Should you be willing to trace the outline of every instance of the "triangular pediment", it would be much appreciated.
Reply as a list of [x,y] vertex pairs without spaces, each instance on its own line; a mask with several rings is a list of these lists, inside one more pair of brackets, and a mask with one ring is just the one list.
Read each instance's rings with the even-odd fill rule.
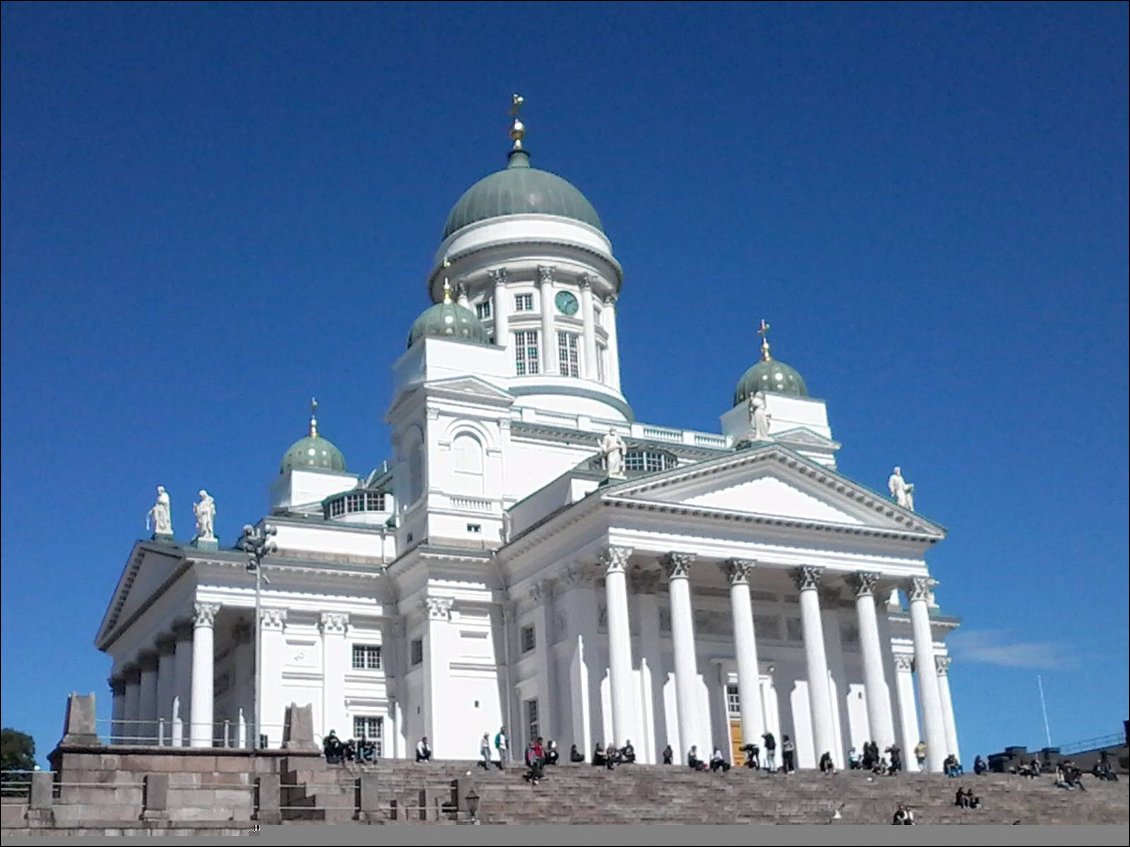
[[943,537],[945,530],[853,481],[782,446],[777,444],[748,450],[698,464],[686,466],[607,488],[602,497],[682,512],[690,511],[729,517],[743,516],[777,522],[840,528],[846,531],[877,531]]
[[143,608],[184,563],[185,553],[175,548],[162,549],[158,544],[138,543],[134,548],[120,578],[99,630],[96,640],[99,644],[115,630],[120,622],[127,620]]
[[465,375],[426,382],[425,386],[429,394],[437,393],[446,396],[463,397],[480,402],[484,401],[498,403],[512,403],[514,398],[510,393],[474,375]]

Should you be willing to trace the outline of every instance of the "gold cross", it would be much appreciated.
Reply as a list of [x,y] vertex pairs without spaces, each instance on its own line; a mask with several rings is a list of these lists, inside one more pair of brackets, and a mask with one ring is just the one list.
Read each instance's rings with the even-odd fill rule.
[[763,361],[770,361],[770,352],[769,344],[767,340],[767,336],[771,326],[763,319],[761,318],[757,332],[762,337],[761,349]]

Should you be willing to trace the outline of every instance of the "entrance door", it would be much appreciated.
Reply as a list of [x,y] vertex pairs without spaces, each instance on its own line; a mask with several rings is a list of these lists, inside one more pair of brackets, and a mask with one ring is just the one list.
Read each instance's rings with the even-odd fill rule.
[[745,756],[742,750],[743,742],[740,714],[739,686],[730,684],[726,687],[727,701],[727,709],[729,720],[729,729],[731,753],[731,762],[736,767],[742,767],[745,763]]

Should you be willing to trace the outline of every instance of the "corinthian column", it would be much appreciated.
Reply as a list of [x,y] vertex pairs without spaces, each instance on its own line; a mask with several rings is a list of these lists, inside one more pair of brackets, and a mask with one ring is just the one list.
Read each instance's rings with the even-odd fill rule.
[[506,293],[507,268],[500,268],[489,273],[491,279],[493,283],[493,310],[495,345],[504,348],[509,345],[509,336],[508,323],[509,305]]
[[918,690],[925,730],[927,749],[927,767],[932,772],[942,772],[944,759],[947,753],[945,727],[934,659],[933,639],[929,617],[928,603],[933,581],[927,577],[913,577],[907,585],[909,600]]
[[795,569],[792,576],[799,591],[806,662],[809,701],[813,727],[814,755],[817,761],[826,752],[833,752],[835,745],[835,737],[828,677],[828,670],[818,592],[822,568],[805,566]]
[[595,327],[595,315],[591,282],[592,277],[588,274],[582,274],[579,279],[583,328],[583,366],[582,377],[588,380],[596,381],[599,377],[597,358]]
[[866,703],[871,740],[877,743],[880,750],[884,750],[894,742],[894,733],[890,697],[884,673],[883,656],[879,634],[874,592],[878,577],[876,573],[860,572],[848,577],[848,583],[856,596],[856,608],[863,664]]
[[938,685],[942,706],[947,746],[947,753],[953,754],[960,763],[960,754],[956,729],[956,725],[948,676],[948,671],[951,664],[951,656],[937,656],[936,661]]
[[739,559],[728,559],[723,566],[729,582],[734,630],[739,696],[739,706],[743,740],[744,744],[759,744],[762,731],[759,666],[750,593],[749,578],[755,563],[751,561]]
[[632,664],[629,616],[626,579],[626,565],[632,552],[631,548],[610,546],[601,554],[600,563],[606,567],[605,580],[608,634],[610,689],[614,743],[620,747],[629,738],[633,723]]
[[[660,560],[669,580],[669,592],[671,607],[671,626],[676,688],[677,719],[681,749],[678,755],[684,760],[691,746],[696,746],[700,744],[698,715],[699,711],[697,662],[693,621],[693,607],[689,583],[689,570],[696,557],[690,553],[670,552]],[[707,757],[707,751],[701,748],[697,751],[699,758]]]
[[194,603],[192,667],[191,720],[190,737],[192,747],[213,747],[214,667],[214,631],[215,617],[221,607],[217,603]]

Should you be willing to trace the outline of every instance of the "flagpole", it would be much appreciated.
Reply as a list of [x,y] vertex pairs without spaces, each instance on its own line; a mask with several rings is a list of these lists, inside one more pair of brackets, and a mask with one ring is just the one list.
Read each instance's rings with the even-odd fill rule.
[[1052,744],[1047,714],[1046,705],[1042,683],[1042,676],[1038,673],[1037,678],[1040,696],[1041,706],[1047,743],[1047,747],[1050,748]]

